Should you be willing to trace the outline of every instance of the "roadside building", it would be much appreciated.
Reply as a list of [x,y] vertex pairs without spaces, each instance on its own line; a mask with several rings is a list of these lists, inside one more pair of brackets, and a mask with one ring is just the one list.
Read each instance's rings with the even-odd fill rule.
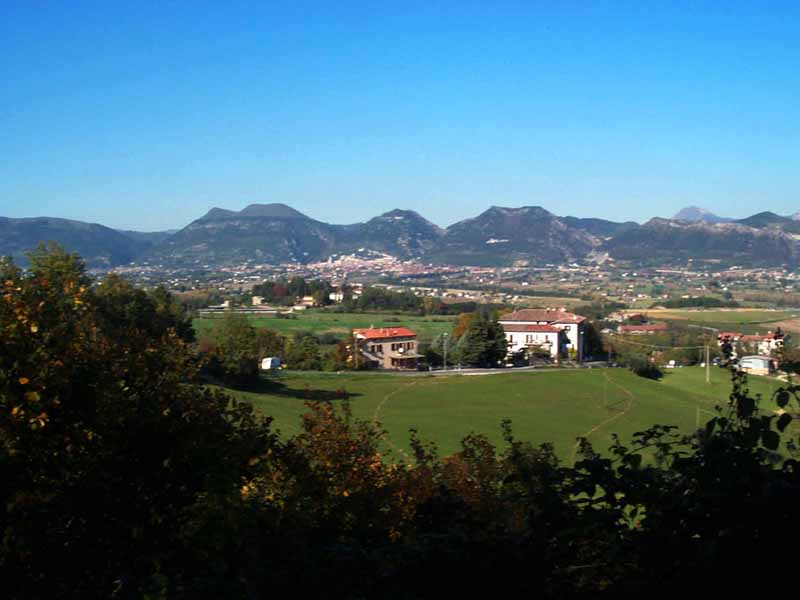
[[776,370],[776,361],[768,356],[745,356],[741,358],[738,365],[740,370],[757,375],[768,375],[772,373]]
[[509,354],[516,354],[522,351],[532,351],[538,349],[548,352],[552,358],[557,359],[561,350],[566,346],[567,340],[564,331],[552,325],[546,324],[539,325],[513,324],[504,325]]
[[733,358],[737,355],[736,348],[739,347],[747,352],[755,352],[761,355],[773,355],[783,347],[784,343],[784,334],[779,330],[774,332],[770,331],[765,334],[758,334],[750,335],[737,332],[720,332],[717,337],[718,341],[718,346],[722,347],[726,343],[731,345]]
[[[520,309],[501,317],[499,321],[506,333],[506,339],[509,345],[509,354],[513,354],[512,346],[519,349],[521,342],[524,347],[526,340],[541,340],[542,345],[549,343],[550,354],[554,358],[570,356],[570,351],[574,352],[575,359],[579,361],[583,360],[584,340],[584,325],[585,317],[573,314],[562,309]],[[524,327],[538,327],[538,330],[525,330]],[[558,330],[558,334],[550,329]]]
[[418,346],[416,333],[404,327],[394,327],[390,328],[353,329],[353,334],[359,353],[359,360],[368,361],[374,368],[395,369],[417,369],[418,359],[422,356],[417,352]]

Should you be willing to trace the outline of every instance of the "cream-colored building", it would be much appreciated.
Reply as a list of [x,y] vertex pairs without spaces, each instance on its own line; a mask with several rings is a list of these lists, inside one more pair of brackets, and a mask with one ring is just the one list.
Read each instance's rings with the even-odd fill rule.
[[404,327],[393,327],[391,328],[381,328],[353,329],[353,335],[359,350],[359,360],[364,360],[370,363],[374,368],[399,369],[416,369],[418,360],[421,355],[417,353],[418,345],[416,333]]

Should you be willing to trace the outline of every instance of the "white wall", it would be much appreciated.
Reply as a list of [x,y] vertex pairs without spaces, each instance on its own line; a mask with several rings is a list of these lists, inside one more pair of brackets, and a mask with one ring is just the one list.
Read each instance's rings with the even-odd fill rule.
[[547,343],[550,342],[550,352],[552,357],[557,358],[558,354],[558,342],[559,332],[507,332],[505,333],[507,342],[509,342],[509,355],[524,349],[531,345],[538,345],[546,347]]

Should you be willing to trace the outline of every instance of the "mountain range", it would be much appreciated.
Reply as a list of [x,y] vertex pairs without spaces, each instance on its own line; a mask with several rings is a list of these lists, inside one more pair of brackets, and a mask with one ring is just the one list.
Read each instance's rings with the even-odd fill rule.
[[396,209],[362,223],[339,225],[316,220],[284,204],[252,204],[240,211],[212,208],[208,213],[178,231],[140,232],[117,230],[97,224],[48,217],[15,219],[0,217],[0,255],[10,255],[24,264],[24,253],[41,241],[55,241],[82,255],[92,267],[108,268],[135,262],[177,267],[211,267],[249,262],[262,263],[310,262],[350,253],[379,253],[440,264],[487,266],[532,266],[609,259],[637,264],[669,264],[688,260],[707,261],[754,266],[800,265],[800,220],[765,211],[740,220],[726,219],[694,206],[680,211],[673,219],[654,218],[643,224],[568,216],[559,217],[539,206],[513,208],[493,206],[474,218],[463,220],[443,229],[413,211]]

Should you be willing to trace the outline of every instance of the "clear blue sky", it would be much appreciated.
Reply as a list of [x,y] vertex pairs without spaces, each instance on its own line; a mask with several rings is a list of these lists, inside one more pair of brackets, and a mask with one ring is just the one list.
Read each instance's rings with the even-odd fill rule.
[[181,227],[214,206],[237,209],[254,202],[284,202],[320,220],[342,223],[360,221],[396,207],[414,209],[442,226],[475,215],[491,205],[541,205],[557,214],[641,221],[694,203],[728,216],[744,216],[764,209],[786,214],[800,210],[800,2],[621,2],[562,1],[348,2],[44,2],[0,2],[0,216],[61,216],[133,229],[152,230]]

